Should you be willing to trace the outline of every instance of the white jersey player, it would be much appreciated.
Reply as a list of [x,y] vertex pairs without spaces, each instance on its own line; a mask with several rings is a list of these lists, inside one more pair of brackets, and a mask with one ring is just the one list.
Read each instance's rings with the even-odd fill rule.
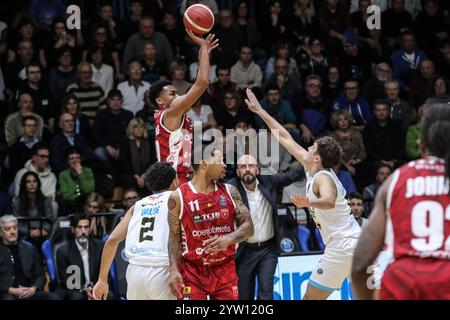
[[114,230],[106,242],[102,254],[101,267],[98,281],[93,290],[94,298],[99,299],[105,299],[109,290],[107,279],[109,270],[120,242],[125,240],[125,253],[129,260],[129,264],[126,272],[127,288],[127,300],[172,300],[177,298],[171,292],[169,286],[169,268],[168,245],[169,232],[168,221],[168,203],[170,195],[177,186],[176,173],[170,163],[162,163],[158,162],[151,166],[145,177],[146,184],[150,190],[157,190],[153,194],[140,200],[128,211],[123,219]]
[[326,299],[335,290],[340,288],[345,277],[350,275],[353,252],[361,229],[351,214],[351,210],[345,197],[345,192],[334,172],[330,169],[340,164],[342,151],[338,143],[332,137],[326,137],[316,140],[314,144],[306,150],[295,142],[287,130],[264,110],[251,90],[247,89],[247,97],[245,101],[251,111],[258,115],[272,131],[273,136],[303,165],[308,175],[307,186],[307,196],[293,195],[292,200],[296,206],[309,208],[326,245],[325,251],[310,279],[304,299]]

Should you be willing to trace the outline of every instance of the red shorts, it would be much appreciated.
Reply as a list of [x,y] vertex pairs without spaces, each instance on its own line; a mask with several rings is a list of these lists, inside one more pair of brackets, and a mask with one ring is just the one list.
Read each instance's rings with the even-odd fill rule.
[[381,284],[380,299],[383,300],[450,300],[450,260],[441,260],[429,258],[420,258],[406,257],[395,261],[387,268],[383,275]]
[[219,265],[207,266],[198,265],[183,259],[181,261],[180,270],[185,286],[182,292],[184,297],[180,300],[205,300],[209,299],[214,300],[238,300],[238,281],[236,271],[234,258],[232,256],[231,259]]

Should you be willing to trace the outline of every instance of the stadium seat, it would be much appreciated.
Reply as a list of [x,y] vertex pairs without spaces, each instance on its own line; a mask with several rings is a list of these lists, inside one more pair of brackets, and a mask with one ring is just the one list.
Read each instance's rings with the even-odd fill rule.
[[49,239],[42,243],[41,248],[45,261],[50,278],[50,282],[49,286],[51,290],[54,290],[56,286],[57,282],[57,277],[56,268],[53,251],[53,247],[52,243],[50,239]]
[[309,241],[311,233],[309,229],[307,227],[300,225],[299,225],[297,229],[298,240],[300,247],[301,251],[305,252],[309,252],[310,250],[309,245]]
[[[113,261],[110,268],[110,276],[112,291],[113,292],[116,299],[125,300],[125,295],[121,294],[119,277],[116,264],[117,254],[116,257]],[[109,236],[109,234],[105,234],[105,235],[102,239],[105,243]],[[121,252],[120,248],[118,248],[118,252]]]
[[318,229],[316,228],[314,231],[315,236],[317,244],[322,252],[325,248],[325,244],[323,242],[322,238]]

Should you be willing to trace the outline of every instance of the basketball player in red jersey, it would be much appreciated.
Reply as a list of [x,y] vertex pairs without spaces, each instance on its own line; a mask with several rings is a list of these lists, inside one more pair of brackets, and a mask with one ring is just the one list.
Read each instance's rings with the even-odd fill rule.
[[204,39],[195,35],[191,31],[186,30],[191,39],[200,46],[199,55],[199,67],[196,80],[186,94],[178,97],[176,87],[168,80],[161,80],[152,84],[149,93],[149,98],[152,104],[160,109],[155,114],[155,143],[157,156],[159,162],[168,162],[172,163],[174,168],[177,172],[178,182],[180,185],[188,180],[188,175],[190,166],[192,142],[192,124],[190,119],[185,115],[189,110],[202,95],[207,88],[209,82],[210,64],[210,54],[212,50],[218,46],[218,39],[214,39],[214,35],[210,34]]
[[410,162],[394,172],[378,190],[371,215],[363,230],[354,254],[352,270],[353,291],[358,299],[374,299],[374,290],[369,289],[371,274],[367,272],[369,266],[372,265],[385,243],[392,254],[393,260],[384,272],[381,284],[380,299],[450,299],[450,198],[449,189],[450,167],[450,109],[448,105],[436,105],[428,108],[421,124],[422,132],[421,145],[424,152],[424,158]]
[[168,201],[169,211],[168,219],[169,223],[169,244],[170,276],[169,285],[173,294],[181,299],[204,300],[208,299],[221,300],[238,300],[238,285],[234,257],[238,243],[247,239],[253,235],[254,230],[249,210],[243,203],[239,193],[234,186],[218,182],[218,178],[223,178],[226,166],[223,161],[222,151],[216,150],[202,159],[200,164],[193,164],[194,174],[193,179],[173,192]]

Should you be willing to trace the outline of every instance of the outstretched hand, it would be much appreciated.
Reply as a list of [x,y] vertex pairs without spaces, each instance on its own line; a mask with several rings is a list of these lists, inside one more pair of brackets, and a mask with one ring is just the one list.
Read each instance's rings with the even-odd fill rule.
[[263,110],[258,100],[250,88],[248,88],[246,89],[247,99],[245,99],[245,102],[250,110],[253,112],[258,114],[259,112]]
[[193,32],[187,29],[186,30],[186,31],[188,35],[195,43],[201,47],[204,46],[206,47],[208,54],[210,54],[212,50],[219,46],[219,39],[215,39],[215,35],[213,34],[208,34],[206,38],[203,38],[194,34]]
[[304,196],[297,194],[295,194],[291,196],[291,200],[297,207],[301,208],[308,207],[310,206],[310,202],[308,198]]

